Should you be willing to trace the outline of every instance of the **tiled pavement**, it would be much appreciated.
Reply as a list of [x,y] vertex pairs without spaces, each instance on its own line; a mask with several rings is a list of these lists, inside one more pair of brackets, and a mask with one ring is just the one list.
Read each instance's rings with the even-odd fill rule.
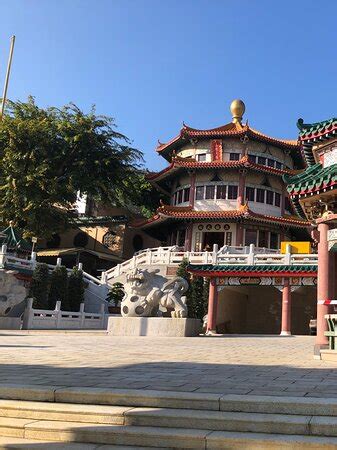
[[337,397],[337,364],[313,360],[314,337],[244,336],[182,338],[156,338],[114,337],[95,333],[69,334],[60,333],[56,334],[26,334],[22,332],[0,332],[0,383],[63,386],[77,386],[146,389],[234,394],[331,397]]

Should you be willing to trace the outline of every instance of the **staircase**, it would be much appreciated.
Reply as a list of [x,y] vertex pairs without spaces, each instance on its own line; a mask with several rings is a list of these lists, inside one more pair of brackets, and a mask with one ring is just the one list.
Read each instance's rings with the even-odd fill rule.
[[86,388],[17,388],[13,385],[6,390],[1,389],[2,395],[11,398],[0,400],[0,449],[74,449],[143,449],[247,449],[251,450],[278,449],[337,449],[337,399],[226,395],[194,393]]

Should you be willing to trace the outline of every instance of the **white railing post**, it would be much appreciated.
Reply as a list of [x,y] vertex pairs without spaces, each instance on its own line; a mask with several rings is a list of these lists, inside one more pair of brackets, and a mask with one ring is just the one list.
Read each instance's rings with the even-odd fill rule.
[[23,330],[27,330],[31,329],[33,318],[33,298],[28,298],[27,300],[27,304],[24,312],[22,328]]
[[132,267],[135,268],[137,267],[136,258],[134,255],[132,258]]
[[56,262],[56,266],[59,267],[62,265],[62,259],[59,257],[58,257]]
[[35,269],[36,265],[37,252],[36,254],[36,252],[32,252],[31,255],[31,261],[32,269]]
[[189,262],[190,258],[190,252],[188,251],[186,251],[184,257],[185,255],[185,257]]
[[254,256],[255,246],[254,244],[250,244],[249,248],[248,261],[248,265],[254,265]]
[[78,263],[78,270],[83,271],[83,263],[79,262],[81,263]]
[[288,244],[286,246],[286,251],[284,259],[284,261],[286,265],[290,265],[291,263],[291,246],[292,245]]
[[81,303],[80,306],[80,312],[79,310],[80,314],[79,314],[80,316],[80,329],[83,329],[84,327],[85,316],[84,307],[84,303]]
[[55,310],[54,310],[56,314],[56,329],[59,329],[62,317],[61,305],[61,301],[57,301],[55,306]]
[[151,265],[151,255],[152,253],[150,249],[148,248],[147,247],[146,254],[146,263],[147,265]]
[[217,258],[218,248],[218,244],[214,244],[213,246],[212,259],[212,264],[217,264]]
[[102,330],[104,328],[105,316],[105,305],[102,303],[100,306],[100,310],[101,320],[100,318],[101,324],[101,326]]
[[107,284],[107,275],[106,271],[102,271],[101,276],[101,282],[105,284]]
[[6,244],[3,244],[1,249],[0,262],[0,266],[3,267],[4,267],[4,266],[6,262],[7,246]]

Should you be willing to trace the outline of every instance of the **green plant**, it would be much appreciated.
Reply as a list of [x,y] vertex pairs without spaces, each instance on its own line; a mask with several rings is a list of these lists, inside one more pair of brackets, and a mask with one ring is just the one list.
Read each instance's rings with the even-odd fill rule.
[[71,311],[79,311],[80,304],[84,302],[84,287],[83,272],[76,267],[74,267],[68,278],[68,285],[67,294],[68,304]]
[[39,309],[48,309],[48,299],[49,277],[49,270],[47,264],[37,264],[33,272],[30,287],[29,293],[29,297],[34,299],[33,303],[33,307]]
[[120,283],[118,282],[113,284],[111,289],[108,294],[107,300],[111,303],[116,307],[119,306],[119,305],[122,300],[124,296],[124,292],[123,285]]
[[48,301],[49,309],[54,309],[57,301],[61,301],[61,310],[69,310],[69,306],[68,302],[67,293],[68,277],[67,270],[65,266],[58,266],[51,272],[50,279],[50,288],[49,292]]
[[179,277],[183,278],[188,282],[189,286],[188,290],[187,291],[184,295],[186,296],[186,303],[188,311],[188,317],[191,318],[195,317],[195,314],[193,301],[191,285],[191,276],[187,269],[189,262],[187,258],[183,258],[182,262],[179,265],[175,274]]
[[198,276],[194,276],[191,285],[191,293],[193,309],[193,311],[194,315],[192,316],[201,320],[204,316],[205,312],[204,297],[204,285],[205,285],[203,277]]

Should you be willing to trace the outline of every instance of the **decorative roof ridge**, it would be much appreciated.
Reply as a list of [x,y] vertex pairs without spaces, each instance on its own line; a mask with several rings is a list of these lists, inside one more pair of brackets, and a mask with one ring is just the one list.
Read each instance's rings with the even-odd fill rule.
[[302,118],[298,119],[297,124],[299,131],[299,136],[301,141],[309,141],[313,139],[319,138],[336,130],[337,128],[337,118],[334,117],[330,119],[319,122],[309,124],[304,122]]
[[194,128],[189,126],[184,123],[181,132],[189,132],[187,131],[196,132],[208,132],[227,131],[235,129],[235,130],[242,131],[243,127],[238,123],[235,123],[231,122],[229,123],[218,127],[207,129],[200,129]]

